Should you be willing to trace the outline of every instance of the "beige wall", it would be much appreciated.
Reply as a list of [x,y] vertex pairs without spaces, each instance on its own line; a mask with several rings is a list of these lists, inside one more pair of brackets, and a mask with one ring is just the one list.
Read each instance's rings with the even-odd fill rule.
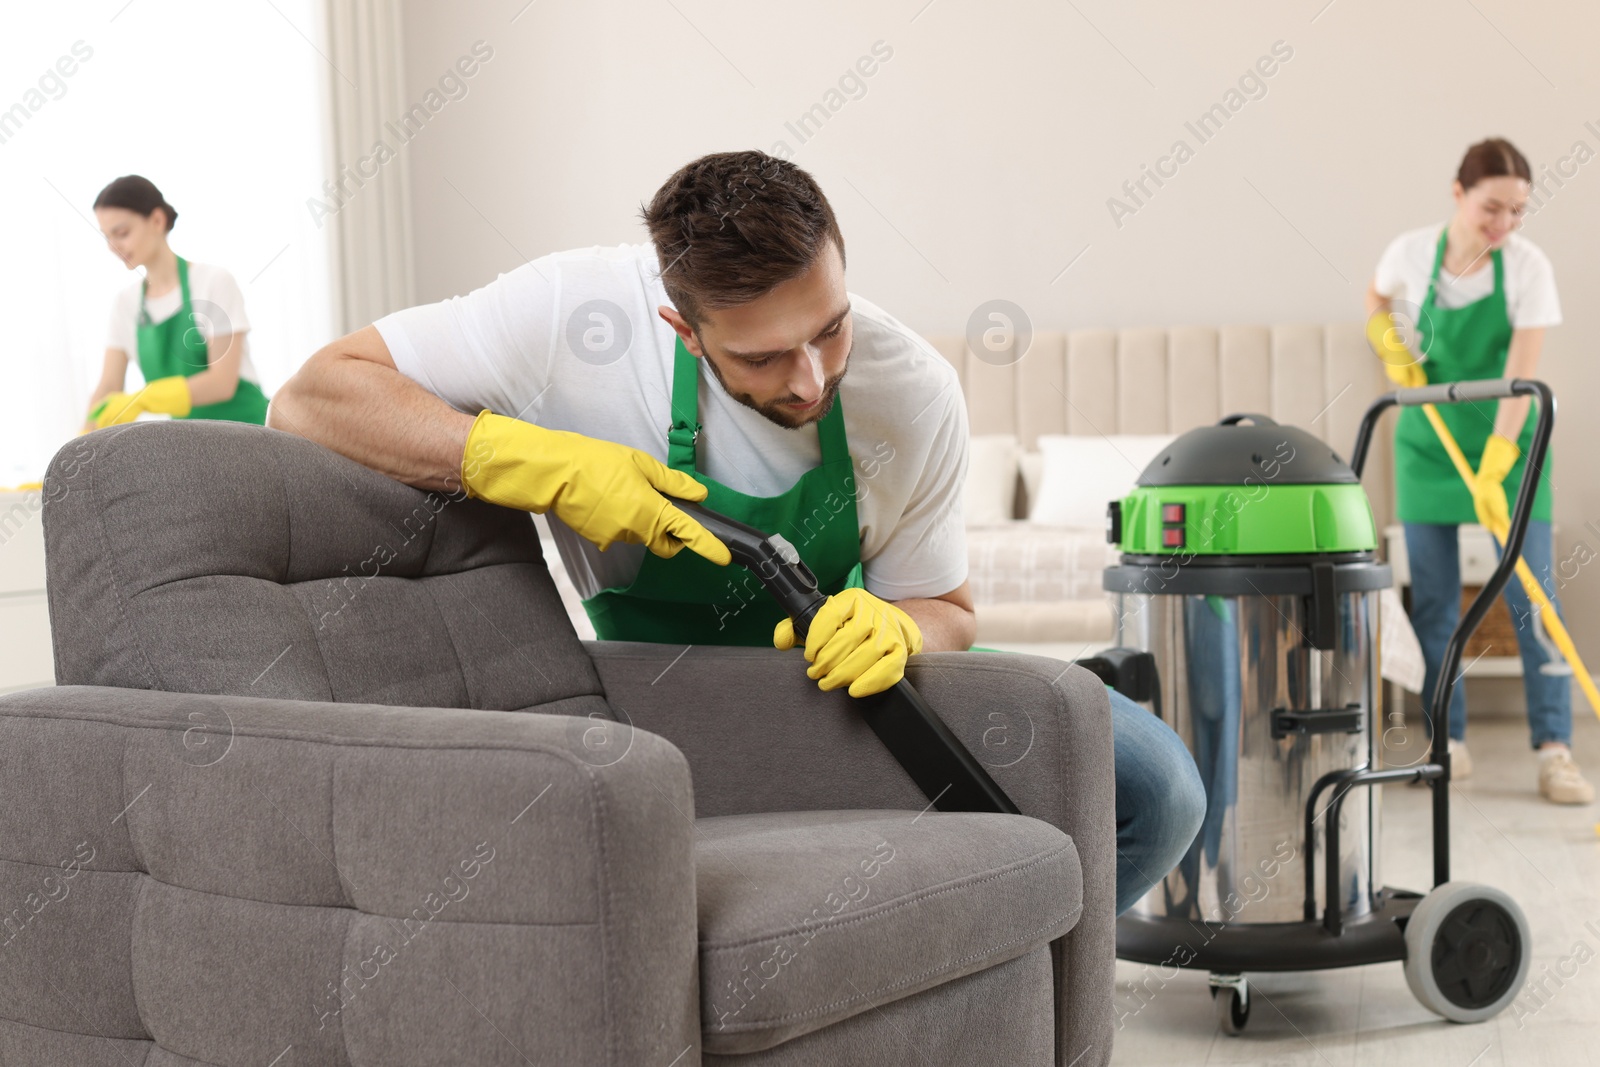
[[[998,296],[1019,303],[1041,328],[1359,319],[1362,294],[1383,244],[1398,231],[1444,219],[1453,170],[1465,145],[1492,133],[1512,137],[1536,165],[1556,165],[1578,140],[1600,152],[1600,76],[1591,51],[1600,34],[1600,7],[1587,0],[1518,4],[1503,0],[1333,0],[1229,4],[932,0],[756,4],[701,0],[461,5],[405,0],[407,84],[417,98],[481,38],[495,54],[405,150],[413,185],[418,294],[425,301],[468,290],[530,257],[566,247],[642,239],[637,207],[676,166],[705,151],[784,144],[827,188],[847,234],[851,286],[923,332],[959,332],[978,303]],[[1553,259],[1568,321],[1550,335],[1543,371],[1562,400],[1557,476],[1558,559],[1583,539],[1600,556],[1600,478],[1594,462],[1600,427],[1585,401],[1599,395],[1600,265],[1590,246],[1600,227],[1600,160],[1579,167],[1525,228]],[[788,127],[880,41],[893,52],[803,145]],[[1278,43],[1292,53],[1204,144],[1187,127]],[[1581,648],[1600,661],[1600,564],[1582,569],[1562,590]],[[1182,138],[1194,154],[1139,206],[1120,190]],[[1137,209],[1114,222],[1107,200],[1116,195]]]

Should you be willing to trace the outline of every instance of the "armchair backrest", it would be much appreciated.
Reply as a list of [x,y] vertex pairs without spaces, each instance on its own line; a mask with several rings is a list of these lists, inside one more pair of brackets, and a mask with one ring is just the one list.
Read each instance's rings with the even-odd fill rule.
[[530,516],[455,495],[413,489],[297,436],[251,425],[198,421],[136,424],[100,431],[68,443],[53,460],[46,479],[44,519],[48,594],[57,682],[199,693],[511,711],[602,692],[597,675],[558,599]]

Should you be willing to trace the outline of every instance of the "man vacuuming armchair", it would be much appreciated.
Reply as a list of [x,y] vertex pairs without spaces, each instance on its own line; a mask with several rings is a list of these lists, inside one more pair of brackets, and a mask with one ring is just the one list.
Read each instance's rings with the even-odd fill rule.
[[[686,644],[796,646],[789,620],[731,560],[726,547],[668,498],[686,499],[792,542],[828,596],[804,638],[805,671],[821,688],[865,696],[898,683],[910,654],[970,648],[975,632],[961,505],[969,442],[964,399],[954,370],[910,329],[844,287],[845,246],[831,206],[811,176],[791,163],[751,150],[706,156],[681,168],[643,211],[652,244],[560,252],[527,263],[467,295],[394,313],[321,349],[276,396],[268,425],[305,436],[410,485],[469,493],[493,503],[546,514],[562,560],[601,639]],[[1206,801],[1194,764],[1176,735],[1147,712],[1113,692],[1119,913],[1165,875],[1191,843]]]

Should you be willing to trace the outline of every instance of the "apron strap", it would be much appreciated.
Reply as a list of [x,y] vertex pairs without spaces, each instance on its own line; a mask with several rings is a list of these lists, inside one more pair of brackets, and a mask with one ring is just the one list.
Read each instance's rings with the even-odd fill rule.
[[1436,247],[1436,252],[1430,275],[1425,297],[1420,305],[1425,308],[1433,305],[1435,301],[1435,293],[1437,282],[1447,247],[1448,235],[1448,223],[1442,231]]
[[696,444],[701,427],[698,418],[698,362],[686,349],[680,336],[675,338],[673,383],[671,402],[672,422],[667,431],[668,445],[668,467],[691,474],[696,473]]
[[191,297],[187,261],[181,257],[176,257],[181,296],[180,314],[191,311]]
[[[696,444],[702,426],[698,419],[699,361],[685,349],[681,336],[675,339],[673,382],[671,404],[672,422],[667,431],[669,467],[692,474],[696,473]],[[836,396],[832,409],[818,424],[822,463],[851,462],[840,399]]]
[[840,398],[836,393],[832,409],[818,424],[818,429],[822,463],[842,463],[848,465],[852,463],[849,451],[843,415],[843,406]]

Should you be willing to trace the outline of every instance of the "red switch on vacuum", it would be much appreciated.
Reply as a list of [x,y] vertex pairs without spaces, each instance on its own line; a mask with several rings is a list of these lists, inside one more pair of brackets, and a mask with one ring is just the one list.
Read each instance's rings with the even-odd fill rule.
[[1161,505],[1162,524],[1162,545],[1167,548],[1179,548],[1185,546],[1185,505],[1181,503],[1165,503]]

